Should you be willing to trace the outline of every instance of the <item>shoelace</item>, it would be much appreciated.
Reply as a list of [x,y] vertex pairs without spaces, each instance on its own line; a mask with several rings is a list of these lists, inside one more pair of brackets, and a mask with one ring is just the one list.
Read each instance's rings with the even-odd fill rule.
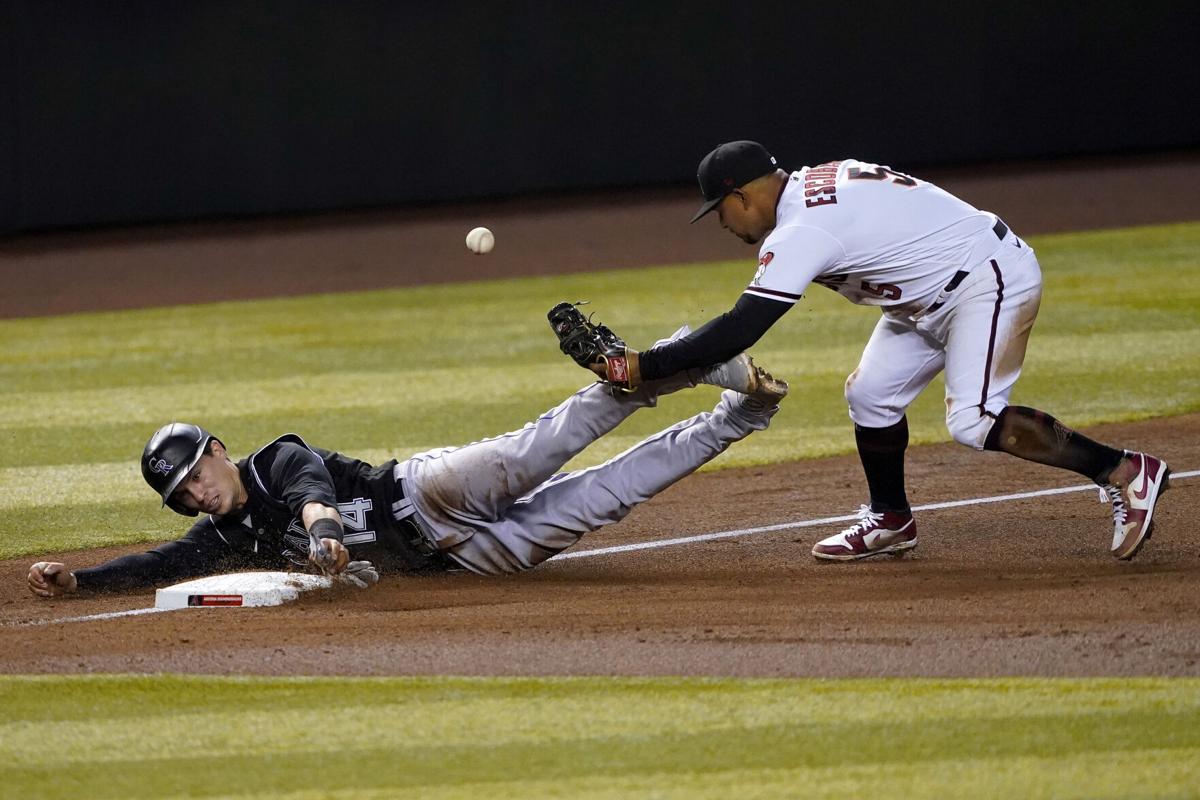
[[1120,488],[1113,485],[1104,485],[1099,487],[1099,498],[1102,503],[1107,503],[1111,502],[1113,515],[1115,523],[1119,525],[1125,522],[1128,509]]
[[883,517],[882,513],[873,512],[870,506],[865,504],[860,506],[858,514],[859,520],[847,533],[851,535],[864,532],[869,528],[880,522]]

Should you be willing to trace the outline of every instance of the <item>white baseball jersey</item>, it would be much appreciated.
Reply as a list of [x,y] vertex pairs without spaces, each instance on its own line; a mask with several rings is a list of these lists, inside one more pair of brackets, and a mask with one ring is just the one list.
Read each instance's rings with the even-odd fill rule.
[[913,314],[933,304],[939,292],[958,270],[975,265],[997,246],[991,230],[997,219],[929,183],[878,165],[849,159],[801,169],[791,174],[777,201],[777,225],[762,243],[757,272],[746,293],[794,305],[812,281],[835,290],[856,304],[882,306],[888,314]]
[[784,183],[776,205],[777,226],[762,243],[758,271],[745,293],[793,305],[811,282],[834,289],[854,303],[882,307],[883,315],[845,389],[852,419],[866,429],[895,425],[915,398],[939,372],[945,371],[948,427],[956,440],[981,449],[994,418],[1005,406],[1022,367],[1028,337],[1037,314],[1041,291],[1041,273],[1033,251],[992,214],[980,210],[931,184],[882,166],[850,159],[798,170]]

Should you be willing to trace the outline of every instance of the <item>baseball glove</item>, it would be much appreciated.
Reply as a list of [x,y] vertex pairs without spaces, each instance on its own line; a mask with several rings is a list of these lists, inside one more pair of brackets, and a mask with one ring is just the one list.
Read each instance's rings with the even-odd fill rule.
[[640,382],[637,351],[629,349],[624,342],[606,326],[594,323],[576,307],[587,301],[574,303],[562,302],[553,307],[547,315],[550,324],[559,340],[560,349],[578,364],[594,372],[604,381],[620,391],[632,391]]

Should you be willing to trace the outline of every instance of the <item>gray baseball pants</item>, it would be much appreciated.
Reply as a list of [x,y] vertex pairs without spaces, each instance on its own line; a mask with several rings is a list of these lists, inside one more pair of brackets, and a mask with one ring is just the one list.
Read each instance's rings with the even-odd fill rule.
[[591,384],[516,432],[459,447],[443,448],[419,454],[398,466],[425,534],[436,547],[471,572],[491,575],[516,572],[533,567],[576,543],[584,534],[622,519],[636,506],[692,472],[753,431],[765,429],[778,407],[766,408],[733,391],[725,390],[715,408],[662,430],[599,466],[561,474],[563,465],[640,408],[656,405],[658,396],[693,385],[680,377],[651,383],[634,393],[613,396],[603,384]]

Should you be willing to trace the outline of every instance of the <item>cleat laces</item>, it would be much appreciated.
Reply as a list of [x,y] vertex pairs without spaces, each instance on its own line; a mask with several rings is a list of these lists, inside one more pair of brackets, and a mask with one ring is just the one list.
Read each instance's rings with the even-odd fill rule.
[[848,536],[865,534],[870,528],[875,527],[878,523],[882,521],[883,513],[874,512],[869,505],[861,505],[858,514],[859,521],[844,532]]
[[1101,503],[1111,503],[1114,521],[1117,526],[1121,525],[1125,522],[1128,512],[1128,508],[1121,489],[1117,486],[1109,484],[1099,487],[1099,498]]

